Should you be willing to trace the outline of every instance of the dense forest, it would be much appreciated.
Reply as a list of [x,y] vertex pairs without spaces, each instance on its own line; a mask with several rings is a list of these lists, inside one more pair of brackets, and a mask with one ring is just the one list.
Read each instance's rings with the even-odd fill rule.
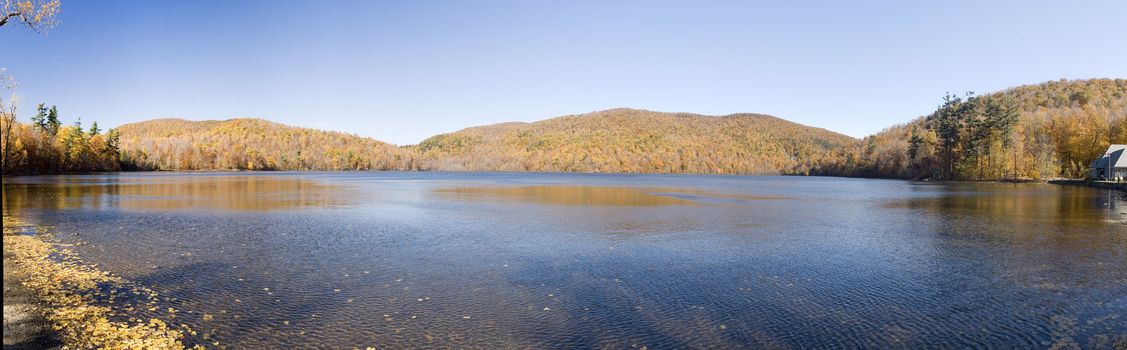
[[63,125],[58,110],[55,106],[49,108],[40,103],[30,125],[16,121],[14,107],[9,107],[0,112],[0,148],[3,174],[46,174],[94,171],[115,171],[120,169],[118,135],[114,130],[103,133],[95,121],[87,130],[83,128],[80,120],[76,120],[72,125]]
[[[351,134],[293,127],[255,119],[235,119],[223,121],[190,121],[179,119],[160,119],[123,125],[111,131],[112,137],[84,133],[92,154],[81,156],[69,146],[68,136],[44,141],[50,130],[15,123],[16,162],[4,173],[19,174],[124,170],[389,170],[622,172],[801,174],[833,163],[835,155],[857,140],[843,135],[763,115],[745,114],[717,117],[623,109],[617,109],[581,115],[561,117],[534,123],[510,123],[471,128],[430,138],[415,146],[399,147]],[[35,153],[41,146],[24,155],[29,139],[33,145],[58,143],[58,155]],[[60,135],[72,135],[71,127],[63,127]],[[86,164],[72,160],[91,159]]]
[[825,130],[801,125],[771,116],[754,114],[738,114],[719,117],[680,113],[665,113],[631,109],[614,109],[581,115],[566,116],[532,123],[509,123],[465,129],[454,133],[438,135],[425,140],[416,147],[424,169],[490,171],[613,172],[658,173],[786,174],[804,174],[833,160],[834,152],[857,141],[850,137]]
[[415,168],[410,151],[369,138],[345,133],[288,126],[257,119],[234,119],[222,121],[190,121],[179,119],[159,119],[123,125],[116,129],[120,134],[123,166],[127,169],[152,170],[402,170]]
[[746,114],[716,116],[617,109],[560,117],[532,123],[507,123],[470,128],[429,138],[417,145],[400,147],[352,134],[293,127],[255,119],[208,121],[163,119],[127,124],[104,133],[95,124],[85,130],[79,122],[63,126],[56,108],[40,105],[30,123],[15,122],[14,110],[3,111],[3,174],[31,174],[126,170],[396,170],[784,174],[962,180],[1039,179],[1083,176],[1089,163],[1113,143],[1127,143],[1127,79],[1056,80],[979,96],[968,94],[944,96],[935,112],[860,140],[766,115]]
[[1018,87],[980,96],[968,93],[961,96],[951,95],[944,97],[936,111],[906,124],[891,127],[866,138],[845,153],[837,165],[815,170],[825,174],[865,177],[918,178],[965,180],[1042,179],[1061,177],[1083,177],[1091,161],[1100,156],[1111,143],[1127,143],[1127,79],[1093,79],[1089,80],[1062,80]]

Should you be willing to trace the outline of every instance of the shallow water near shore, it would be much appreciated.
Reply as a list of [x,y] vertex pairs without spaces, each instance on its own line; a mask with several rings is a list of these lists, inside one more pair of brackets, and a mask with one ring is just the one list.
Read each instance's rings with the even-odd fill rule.
[[[174,321],[198,331],[186,341],[208,345],[214,340],[233,348],[379,347],[529,348],[844,347],[1040,348],[1069,344],[1095,348],[1127,344],[1127,203],[1122,192],[1040,184],[942,183],[829,178],[661,175],[508,174],[502,173],[131,173],[116,175],[58,176],[4,178],[4,212],[46,227],[87,261],[109,272],[158,291],[177,312]],[[161,312],[139,308],[138,315]]]

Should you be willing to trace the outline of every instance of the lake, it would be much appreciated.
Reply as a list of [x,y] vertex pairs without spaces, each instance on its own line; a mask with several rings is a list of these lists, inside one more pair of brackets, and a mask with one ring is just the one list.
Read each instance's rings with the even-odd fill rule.
[[158,310],[137,309],[134,315],[168,317],[165,307],[177,308],[172,324],[186,324],[199,333],[186,340],[209,345],[214,339],[231,348],[564,348],[1041,348],[1072,344],[1095,348],[1127,344],[1127,203],[1122,192],[1039,184],[941,183],[807,177],[757,177],[751,176],[349,172],[343,173],[130,173],[115,175],[14,177],[4,179],[4,212],[45,227],[60,243],[69,244],[88,263],[161,293]]

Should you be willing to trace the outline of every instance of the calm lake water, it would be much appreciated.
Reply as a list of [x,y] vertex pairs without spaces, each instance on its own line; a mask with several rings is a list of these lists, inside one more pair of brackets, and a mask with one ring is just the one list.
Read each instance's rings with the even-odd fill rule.
[[152,315],[167,317],[166,306],[178,309],[173,324],[186,324],[199,333],[188,340],[209,345],[214,339],[232,348],[419,348],[763,348],[969,348],[1040,348],[1070,344],[1101,349],[1127,340],[1127,202],[1121,192],[1036,184],[945,184],[876,180],[788,177],[438,173],[163,173],[145,174],[4,178],[4,212],[47,227],[63,243],[83,242],[73,248],[89,263],[160,292],[165,299]]

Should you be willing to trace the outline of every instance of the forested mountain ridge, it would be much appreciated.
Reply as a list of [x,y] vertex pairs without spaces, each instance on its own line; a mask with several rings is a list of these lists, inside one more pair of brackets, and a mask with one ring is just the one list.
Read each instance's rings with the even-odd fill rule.
[[[532,123],[514,122],[474,127],[429,138],[418,145],[399,147],[369,138],[346,133],[288,126],[258,119],[241,119],[194,121],[170,118],[126,124],[112,130],[112,151],[101,162],[115,166],[50,168],[46,170],[13,168],[9,173],[32,174],[124,169],[129,170],[372,170],[517,171],[675,173],[807,174],[810,170],[831,163],[856,140],[847,136],[760,114],[737,114],[719,117],[682,113],[665,113],[623,108],[555,118]],[[30,137],[43,134],[35,128],[12,121]],[[55,164],[53,159],[40,159],[32,163]]]
[[197,121],[178,119],[156,119],[142,122],[126,124],[114,129],[120,136],[121,159],[126,169],[159,170],[403,170],[413,168],[411,152],[377,140],[346,133],[288,126],[259,119],[241,119]]
[[178,119],[159,119],[127,124],[102,134],[95,124],[87,132],[79,123],[63,127],[56,110],[42,105],[31,124],[20,123],[7,111],[0,123],[4,135],[4,174],[34,174],[118,170],[360,170],[527,171],[659,173],[790,174],[967,180],[1036,179],[1083,176],[1088,164],[1112,143],[1127,143],[1127,79],[1092,79],[1052,81],[1035,85],[1020,86],[984,95],[948,95],[934,112],[859,140],[838,133],[759,114],[712,116],[621,108],[549,119],[531,123],[515,122],[473,127],[428,138],[417,145],[401,147],[347,133],[294,127],[257,119],[194,121]]
[[856,143],[856,139],[823,129],[806,126],[771,116],[758,114],[735,114],[723,116],[708,116],[686,113],[669,113],[620,108],[579,115],[569,115],[531,123],[507,123],[471,128],[426,139],[416,147],[423,169],[482,171],[626,172],[637,173],[800,174],[804,174],[835,159],[841,150]]
[[1041,179],[1060,177],[1082,177],[1091,161],[1097,158],[1111,143],[1127,143],[1127,79],[1062,80],[1032,85],[1024,85],[980,96],[947,96],[936,111],[907,123],[891,127],[866,138],[846,155],[836,167],[816,170],[826,174],[865,177],[918,178],[962,180]]

